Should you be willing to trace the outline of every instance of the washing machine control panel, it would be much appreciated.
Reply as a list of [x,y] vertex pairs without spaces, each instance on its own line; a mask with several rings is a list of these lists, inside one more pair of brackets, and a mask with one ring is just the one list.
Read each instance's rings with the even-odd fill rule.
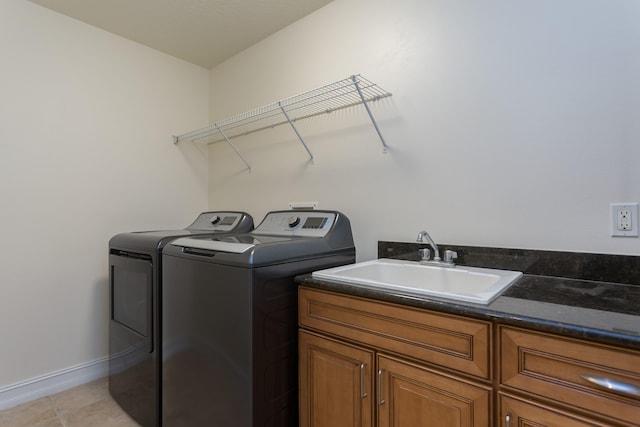
[[205,212],[200,214],[193,224],[189,225],[189,229],[206,230],[210,230],[216,232],[232,232],[238,227],[243,219],[246,215],[240,212]]
[[324,237],[331,229],[337,217],[337,213],[318,211],[293,211],[280,211],[268,213],[260,224],[253,232],[257,234],[265,234],[285,236],[318,237]]

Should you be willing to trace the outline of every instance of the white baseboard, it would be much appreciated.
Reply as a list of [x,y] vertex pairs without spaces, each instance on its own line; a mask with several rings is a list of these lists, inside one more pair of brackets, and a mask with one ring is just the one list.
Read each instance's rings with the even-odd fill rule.
[[108,375],[108,357],[99,359],[57,371],[34,378],[25,381],[0,388],[0,410],[7,409],[17,405],[60,392],[104,377]]

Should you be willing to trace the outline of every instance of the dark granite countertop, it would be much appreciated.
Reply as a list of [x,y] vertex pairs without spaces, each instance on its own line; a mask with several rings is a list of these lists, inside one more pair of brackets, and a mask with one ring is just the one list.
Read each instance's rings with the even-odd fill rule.
[[[406,294],[363,286],[316,279],[309,274],[297,277],[297,282],[301,285],[384,301],[455,314],[579,338],[640,350],[640,257],[621,255],[605,255],[544,251],[440,245],[441,248],[458,250],[460,265],[507,269],[523,271],[524,275],[500,296],[488,305],[482,305]],[[379,257],[417,260],[417,248],[424,245],[407,243],[379,242]]]

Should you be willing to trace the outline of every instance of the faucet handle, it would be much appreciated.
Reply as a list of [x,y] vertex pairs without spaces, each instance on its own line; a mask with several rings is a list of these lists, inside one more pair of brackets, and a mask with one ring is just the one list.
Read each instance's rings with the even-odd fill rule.
[[430,259],[431,257],[431,250],[428,248],[420,248],[422,249],[418,249],[418,254],[421,260],[425,261]]
[[458,258],[458,256],[457,252],[450,250],[446,250],[444,254],[444,262],[449,263],[453,263],[453,260]]

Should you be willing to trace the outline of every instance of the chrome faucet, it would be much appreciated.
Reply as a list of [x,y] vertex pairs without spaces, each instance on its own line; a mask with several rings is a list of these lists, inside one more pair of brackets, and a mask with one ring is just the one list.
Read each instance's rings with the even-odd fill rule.
[[417,237],[416,242],[423,242],[423,239],[426,238],[429,244],[433,250],[434,252],[433,261],[441,261],[441,260],[438,247],[436,244],[427,232],[423,230],[418,233]]
[[422,263],[430,263],[443,266],[451,267],[455,267],[454,261],[458,256],[457,252],[450,250],[445,250],[445,258],[444,260],[440,257],[439,248],[427,232],[423,230],[418,233],[416,241],[422,243],[425,238],[431,247],[434,253],[434,257],[430,260],[431,253],[429,249],[419,249],[419,253]]

